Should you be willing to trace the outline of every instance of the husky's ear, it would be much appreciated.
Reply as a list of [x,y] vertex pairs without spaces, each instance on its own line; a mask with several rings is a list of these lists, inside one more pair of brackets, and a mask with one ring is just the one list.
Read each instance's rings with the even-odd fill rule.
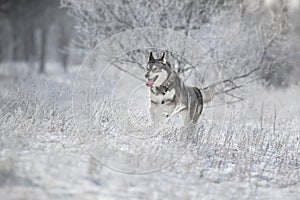
[[154,60],[153,53],[151,51],[148,59],[148,62],[154,62]]
[[166,56],[165,57],[166,53],[164,51],[163,54],[161,58],[160,59],[164,65],[165,64],[167,63]]

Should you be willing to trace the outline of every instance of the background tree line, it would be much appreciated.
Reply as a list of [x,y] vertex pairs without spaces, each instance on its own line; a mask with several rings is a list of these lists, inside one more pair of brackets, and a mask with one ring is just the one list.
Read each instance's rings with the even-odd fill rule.
[[[111,1],[75,0],[61,0],[61,5],[67,8],[70,15],[75,19],[78,36],[78,48],[88,52],[103,40],[123,31],[146,27],[157,27],[175,30],[184,34],[203,44],[215,62],[225,80],[217,83],[218,94],[226,94],[236,100],[242,100],[244,91],[238,92],[246,85],[255,82],[268,87],[286,87],[300,82],[299,57],[300,50],[299,11],[299,0],[217,0],[213,1],[203,0],[196,1],[192,0],[175,1],[171,0],[158,1],[138,0],[115,0]],[[177,63],[178,72],[182,72],[184,77],[189,77],[195,70],[205,74],[207,66],[203,62],[193,66],[183,60],[184,48],[181,57],[170,52],[169,55],[173,61]],[[141,68],[146,63],[138,63],[140,57],[147,52],[132,52],[125,58],[119,59],[119,63],[115,63],[119,68],[131,62],[137,62]],[[198,77],[200,83],[202,78]]]
[[[206,47],[216,61],[228,76],[238,76],[242,74],[230,74],[246,67],[250,71],[260,66],[254,73],[263,77],[265,85],[283,86],[299,82],[300,73],[298,67],[300,62],[298,58],[300,28],[299,0],[216,0],[212,1],[204,0],[195,1],[191,0],[176,1],[168,0],[163,1],[131,0],[96,1],[92,0],[0,0],[0,61],[26,62],[32,65],[38,65],[38,72],[45,72],[45,66],[47,62],[58,61],[66,71],[68,65],[80,60],[88,52],[105,39],[117,33],[135,28],[150,27],[158,27],[172,29],[183,33],[198,41],[207,43]],[[190,66],[182,60],[178,60],[179,71],[186,73],[196,68]],[[231,45],[238,45],[237,48],[227,48]],[[136,59],[132,54],[130,60]],[[256,43],[257,37],[260,44]],[[231,26],[235,28],[227,28]]]
[[24,62],[32,64],[38,63],[38,69],[40,73],[45,72],[45,66],[48,61],[59,61],[66,71],[69,59],[69,47],[74,34],[72,19],[67,15],[66,10],[60,8],[60,0],[1,0],[0,3],[0,61],[4,62],[9,61]]

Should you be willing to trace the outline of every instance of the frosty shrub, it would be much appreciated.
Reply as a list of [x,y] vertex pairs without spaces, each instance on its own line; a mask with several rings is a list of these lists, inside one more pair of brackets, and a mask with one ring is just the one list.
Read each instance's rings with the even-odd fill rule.
[[[293,35],[292,21],[289,14],[288,1],[281,1],[276,9],[269,8],[261,1],[242,1],[238,0],[220,1],[195,1],[189,0],[177,2],[171,1],[120,1],[112,1],[108,2],[87,0],[83,1],[73,0],[61,0],[62,6],[69,8],[69,14],[75,18],[79,35],[78,42],[80,47],[88,51],[92,49],[102,41],[117,33],[137,28],[152,27],[157,27],[175,30],[191,37],[203,45],[208,49],[208,56],[212,57],[219,68],[226,83],[225,88],[219,88],[221,93],[226,93],[228,97],[232,97],[234,101],[242,99],[244,95],[237,90],[243,86],[261,79],[260,83],[267,86],[286,86],[298,82],[299,70],[295,67],[299,57],[293,55],[299,51],[299,38]],[[186,48],[173,57],[177,63],[178,71],[184,73],[184,77],[195,72],[196,68],[207,69],[207,63],[201,62],[194,66],[184,62],[179,57],[185,58]],[[137,60],[130,59],[131,63]],[[209,69],[205,75],[209,74]]]

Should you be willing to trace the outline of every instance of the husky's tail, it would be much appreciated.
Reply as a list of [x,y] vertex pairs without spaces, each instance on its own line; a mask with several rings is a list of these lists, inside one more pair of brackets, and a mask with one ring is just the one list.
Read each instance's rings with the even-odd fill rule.
[[214,85],[204,88],[200,89],[203,99],[203,103],[207,103],[211,101],[215,95],[215,92]]

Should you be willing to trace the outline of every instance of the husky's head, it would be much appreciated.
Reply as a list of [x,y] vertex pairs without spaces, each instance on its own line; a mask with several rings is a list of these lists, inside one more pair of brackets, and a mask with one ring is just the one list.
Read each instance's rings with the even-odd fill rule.
[[145,78],[147,79],[146,86],[150,87],[157,87],[163,84],[168,78],[171,73],[171,67],[170,63],[167,62],[165,57],[165,53],[163,53],[162,57],[158,59],[154,59],[152,52],[151,51],[148,59],[148,63],[146,67],[146,71]]

